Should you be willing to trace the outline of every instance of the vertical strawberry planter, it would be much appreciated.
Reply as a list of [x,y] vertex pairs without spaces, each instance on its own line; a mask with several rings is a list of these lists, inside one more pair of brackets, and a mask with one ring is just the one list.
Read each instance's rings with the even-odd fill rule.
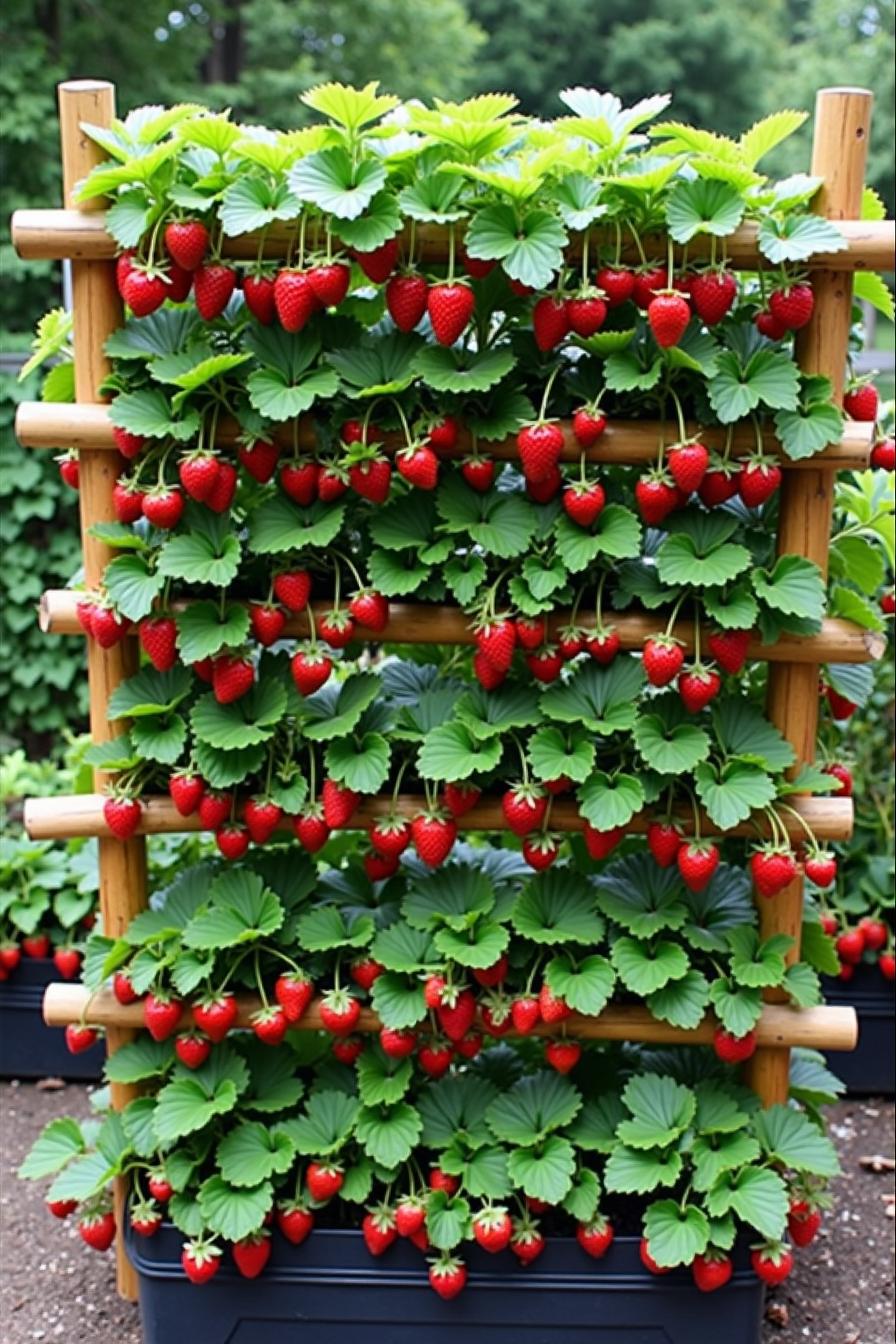
[[[825,581],[837,473],[887,465],[873,420],[841,411],[854,271],[892,266],[893,227],[859,218],[871,95],[834,89],[819,95],[811,179],[769,182],[760,160],[803,119],[781,112],[730,143],[661,119],[665,97],[626,110],[612,95],[569,89],[554,127],[533,129],[502,94],[433,112],[334,84],[304,95],[318,129],[278,137],[187,106],[114,117],[112,86],[85,81],[60,88],[66,208],[17,214],[12,235],[23,258],[72,258],[76,403],[23,405],[16,426],[25,448],[67,447],[65,470],[81,491],[84,587],[44,594],[40,622],[49,635],[88,637],[95,795],[30,801],[25,820],[31,837],[99,836],[103,929],[87,942],[83,984],[48,988],[46,1022],[106,1033],[112,1110],[96,1135],[65,1119],[49,1127],[23,1165],[25,1178],[53,1177],[48,1200],[99,1251],[116,1244],[119,1291],[140,1298],[146,1339],[273,1340],[303,1324],[314,1339],[452,1340],[460,1327],[488,1339],[542,1339],[562,1309],[565,1338],[757,1341],[765,1283],[781,1281],[818,1228],[837,1161],[819,1113],[829,1077],[803,1049],[852,1049],[855,1014],[823,1004],[818,973],[831,947],[803,901],[803,872],[823,888],[853,820],[835,770],[814,763],[821,676],[826,714],[844,715],[886,643],[861,601]],[[199,829],[214,831],[218,857],[185,870],[149,903],[143,835]]]

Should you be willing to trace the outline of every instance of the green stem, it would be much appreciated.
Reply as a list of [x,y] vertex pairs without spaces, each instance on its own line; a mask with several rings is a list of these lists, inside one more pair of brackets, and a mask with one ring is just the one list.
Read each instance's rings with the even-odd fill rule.
[[554,367],[549,375],[544,388],[538,415],[538,423],[543,423],[546,419],[546,410],[548,401],[553,384],[560,371],[560,365],[558,362]]

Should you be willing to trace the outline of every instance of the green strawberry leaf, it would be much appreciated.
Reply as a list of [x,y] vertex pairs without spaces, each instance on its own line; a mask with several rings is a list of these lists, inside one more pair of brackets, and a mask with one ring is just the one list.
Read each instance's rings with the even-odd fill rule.
[[724,1171],[707,1195],[706,1208],[711,1217],[720,1217],[731,1211],[767,1239],[778,1239],[782,1237],[786,1223],[788,1208],[787,1189],[781,1177],[771,1170],[746,1166],[735,1172]]
[[187,442],[197,435],[200,425],[199,413],[194,409],[181,416],[174,416],[166,393],[159,388],[144,388],[133,392],[118,393],[109,408],[109,417],[113,425],[135,434],[151,438],[172,438],[180,442]]
[[788,457],[792,460],[801,460],[812,456],[829,445],[839,443],[842,437],[844,424],[843,415],[837,407],[827,402],[818,401],[798,409],[777,411],[774,421],[776,430]]
[[450,533],[462,533],[485,552],[503,559],[512,558],[525,552],[529,546],[538,524],[538,516],[533,505],[522,496],[492,489],[482,495],[471,489],[458,473],[444,479],[438,490],[436,501],[439,515]]
[[538,290],[548,288],[555,274],[563,266],[563,250],[568,240],[567,232],[557,217],[543,209],[533,208],[521,212],[504,202],[486,206],[475,214],[465,239],[465,246],[469,255],[474,258],[501,260],[505,272],[512,279]]
[[693,772],[697,794],[712,822],[722,831],[729,830],[739,823],[747,820],[753,810],[768,806],[776,797],[776,789],[770,776],[758,766],[739,760],[735,760],[718,768],[707,762],[700,763]]
[[759,230],[758,245],[761,252],[775,266],[788,261],[804,261],[818,252],[830,253],[844,250],[849,244],[834,222],[813,214],[800,215],[790,214],[770,214],[764,218]]
[[103,574],[103,582],[118,611],[129,620],[137,622],[150,613],[154,603],[164,585],[164,576],[161,571],[152,569],[147,558],[134,554],[118,556],[107,565]]
[[776,1105],[756,1113],[753,1123],[754,1130],[763,1151],[770,1160],[790,1169],[824,1177],[833,1177],[840,1173],[840,1163],[834,1145],[804,1113],[785,1105]]
[[704,1254],[709,1244],[710,1236],[710,1225],[706,1214],[695,1205],[680,1205],[674,1198],[653,1203],[648,1207],[644,1222],[644,1233],[649,1243],[651,1255],[658,1265],[671,1268],[680,1265],[690,1265],[695,1256]]
[[411,876],[401,912],[411,926],[420,930],[433,930],[445,926],[459,933],[472,927],[482,915],[490,913],[494,907],[496,898],[494,886],[490,878],[482,869],[456,863],[449,863],[432,872]]
[[638,938],[648,938],[665,929],[680,929],[687,919],[687,896],[676,868],[660,868],[650,855],[642,852],[614,860],[596,879],[598,905],[606,916]]
[[700,233],[722,237],[734,232],[741,222],[746,204],[743,195],[728,183],[710,177],[677,182],[668,198],[666,213],[670,235],[679,243],[687,243]]
[[634,815],[641,810],[645,802],[644,790],[640,779],[635,776],[618,773],[612,776],[600,771],[595,771],[576,792],[581,816],[593,825],[606,829],[627,825]]
[[602,667],[590,662],[578,665],[565,683],[558,683],[548,688],[540,697],[541,710],[547,718],[581,726],[604,737],[618,731],[631,731],[636,719],[636,706],[645,678],[641,661],[623,657],[617,659],[608,667]]
[[426,1226],[429,1241],[437,1250],[448,1251],[453,1249],[469,1236],[471,1216],[469,1202],[461,1196],[450,1196],[445,1190],[436,1190],[427,1195]]
[[545,1070],[520,1078],[489,1104],[487,1112],[487,1124],[497,1139],[524,1148],[539,1148],[553,1131],[563,1128],[572,1121],[580,1108],[583,1099],[569,1078]]
[[192,688],[193,680],[189,670],[182,666],[177,666],[163,673],[147,665],[134,676],[119,684],[109,699],[108,713],[110,720],[125,717],[132,718],[169,713],[187,696]]
[[564,514],[558,517],[555,527],[557,554],[570,573],[581,573],[601,554],[617,559],[633,558],[639,554],[641,539],[641,526],[634,513],[620,504],[608,504],[590,529],[585,530]]
[[724,1172],[738,1169],[757,1160],[760,1155],[759,1145],[755,1139],[741,1130],[732,1132],[700,1136],[695,1142],[691,1151],[691,1157],[694,1167],[694,1186],[696,1190],[704,1192],[712,1188]]
[[396,1059],[387,1055],[376,1043],[372,1048],[365,1049],[357,1062],[356,1072],[360,1099],[365,1106],[376,1106],[384,1103],[391,1104],[401,1100],[406,1094],[413,1075],[413,1065],[410,1059]]
[[761,992],[757,989],[734,987],[733,982],[724,977],[720,977],[712,982],[710,989],[710,999],[716,1014],[725,1030],[735,1037],[744,1036],[754,1028],[761,1014],[762,1006]]
[[259,1122],[245,1121],[227,1133],[217,1147],[216,1157],[222,1178],[232,1186],[241,1188],[255,1186],[275,1175],[289,1170],[295,1158],[295,1150],[286,1133],[270,1130]]
[[229,1184],[221,1175],[214,1175],[204,1182],[199,1190],[198,1201],[206,1228],[229,1242],[239,1241],[260,1230],[271,1203],[272,1189],[269,1180],[249,1188],[239,1188]]
[[143,758],[165,765],[173,765],[180,759],[186,742],[187,728],[185,720],[179,714],[171,714],[167,716],[148,716],[136,719],[130,730],[131,740],[135,749]]
[[209,889],[209,901],[196,915],[182,932],[182,940],[185,948],[217,950],[257,941],[275,932],[284,922],[284,909],[276,895],[266,887],[260,875],[241,869],[229,869],[216,878]]
[[620,979],[627,989],[639,997],[645,997],[664,987],[667,983],[683,978],[689,970],[688,956],[681,947],[666,940],[648,941],[623,936],[614,943],[611,952],[611,959]]
[[220,704],[212,692],[200,697],[191,711],[191,725],[196,738],[222,750],[234,750],[268,741],[274,734],[287,709],[287,692],[281,683],[272,677],[254,684],[247,694],[229,704]]
[[590,1016],[598,1016],[611,998],[615,982],[615,976],[612,966],[606,957],[595,954],[586,957],[577,964],[567,953],[552,958],[545,968],[545,979],[553,994],[561,998],[576,1012]]
[[249,630],[249,612],[244,605],[226,604],[222,612],[216,603],[211,601],[202,601],[193,603],[176,616],[178,630],[177,643],[179,652],[185,664],[196,663],[219,652],[223,648],[240,646],[246,638]]
[[374,1162],[389,1168],[393,1168],[407,1161],[419,1139],[422,1126],[422,1120],[416,1109],[406,1102],[398,1102],[391,1105],[381,1105],[374,1107],[361,1106],[356,1125],[356,1138],[369,1158]]
[[595,944],[602,938],[605,923],[596,908],[596,892],[587,879],[567,868],[554,868],[538,874],[525,883],[512,908],[511,923],[518,934],[537,943],[550,946],[563,943]]
[[356,162],[346,149],[338,146],[320,150],[301,159],[288,173],[289,187],[300,200],[316,206],[341,220],[353,220],[363,213],[386,182],[385,168],[378,160],[368,157]]
[[654,1017],[682,1029],[690,1030],[696,1028],[702,1020],[709,1002],[709,983],[701,972],[691,969],[684,976],[649,995],[647,1005]]
[[592,771],[596,752],[595,744],[585,736],[576,741],[573,731],[564,731],[555,727],[541,727],[529,738],[528,753],[533,773],[538,780],[551,781],[565,776],[577,783],[582,783]]
[[620,1143],[611,1152],[604,1171],[604,1183],[608,1191],[619,1193],[646,1194],[662,1187],[669,1187],[677,1184],[682,1168],[682,1157],[674,1149],[666,1153],[632,1149]]
[[368,732],[360,736],[342,738],[329,743],[325,755],[325,763],[329,775],[340,783],[360,793],[375,794],[381,789],[389,775],[390,763],[390,746],[386,737],[377,732]]
[[427,1015],[422,985],[419,981],[410,982],[403,976],[388,971],[378,976],[374,984],[372,994],[372,1005],[386,1026],[399,1030],[415,1026]]
[[515,358],[509,346],[494,346],[479,352],[435,345],[424,345],[418,352],[414,361],[414,371],[426,385],[437,392],[465,394],[486,392],[504,378],[514,366]]
[[448,781],[463,781],[477,773],[491,770],[497,765],[503,753],[503,745],[498,737],[483,741],[475,738],[466,724],[459,722],[449,722],[436,727],[426,735],[417,758],[418,769],[424,778]]
[[288,1134],[297,1152],[303,1156],[321,1158],[330,1157],[344,1147],[353,1132],[360,1107],[358,1098],[344,1092],[324,1089],[312,1092],[308,1099],[303,1113],[280,1122],[277,1128]]
[[508,1156],[508,1173],[515,1186],[521,1187],[528,1197],[542,1200],[553,1205],[560,1204],[571,1189],[576,1162],[574,1148],[568,1140],[557,1135],[551,1135],[536,1147],[525,1147],[513,1149]]

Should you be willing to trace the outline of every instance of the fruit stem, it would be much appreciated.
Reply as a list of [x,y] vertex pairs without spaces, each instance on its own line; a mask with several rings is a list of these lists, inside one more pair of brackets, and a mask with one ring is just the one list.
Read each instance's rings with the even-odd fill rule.
[[802,816],[792,807],[778,800],[776,806],[794,818],[799,824],[809,839],[814,850],[819,848],[818,840],[811,828]]
[[416,220],[412,217],[410,221],[410,230],[407,265],[410,267],[414,267],[414,260],[416,244]]
[[676,601],[673,606],[664,634],[667,638],[671,636],[671,632],[676,620],[681,607],[688,596],[688,592],[683,592]]
[[604,589],[608,575],[609,570],[603,569],[600,575],[597,586],[595,604],[595,633],[599,634],[603,632],[602,610],[602,598]]
[[449,285],[454,283],[455,253],[455,226],[453,222],[449,224],[448,233],[448,270],[446,280]]
[[260,232],[258,246],[256,253],[256,259],[255,268],[257,273],[261,273],[263,264],[264,249],[266,238],[270,225],[265,223]]
[[330,548],[330,555],[339,560],[343,561],[349,568],[360,590],[365,586],[362,580],[359,572],[349,556],[344,553],[333,548]]
[[397,772],[391,798],[391,812],[396,812],[397,800],[402,780],[407,768],[410,763],[410,758],[406,757],[400,766]]
[[316,760],[313,745],[308,744],[309,768],[309,777],[308,781],[309,785],[309,799],[312,806],[316,803]]
[[538,424],[546,422],[546,410],[548,401],[553,384],[560,370],[560,364],[557,362],[548,377],[544,388],[538,415]]
[[633,223],[629,219],[626,222],[631,233],[637,250],[639,255],[641,264],[646,267],[648,263],[639,234]]
[[589,255],[590,229],[586,228],[583,239],[582,258],[581,283],[583,288],[587,287],[588,283],[588,265]]
[[671,234],[667,234],[667,286],[670,290],[673,288],[674,270],[674,249]]
[[679,443],[684,444],[687,440],[686,426],[681,401],[671,386],[667,387],[668,394],[671,398],[675,407],[679,433]]
[[260,971],[260,953],[257,948],[254,953],[253,962],[253,974],[260,997],[262,1001],[263,1008],[266,1012],[270,1006],[269,1001],[266,995]]
[[520,761],[523,785],[528,786],[529,782],[528,764],[526,758],[523,748],[516,734],[512,732],[509,735],[517,749]]

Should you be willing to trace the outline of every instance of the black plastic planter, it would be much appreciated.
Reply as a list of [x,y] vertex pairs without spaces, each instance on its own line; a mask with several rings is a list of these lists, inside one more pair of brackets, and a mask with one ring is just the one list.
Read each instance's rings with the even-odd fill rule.
[[877,967],[863,964],[857,967],[853,979],[845,983],[837,979],[823,978],[825,1002],[854,1007],[858,1015],[859,1037],[856,1049],[850,1053],[832,1052],[826,1055],[829,1068],[845,1083],[849,1095],[893,1095],[896,1091],[896,984],[885,979]]
[[747,1248],[739,1250],[731,1283],[711,1295],[697,1291],[687,1270],[654,1277],[640,1265],[637,1238],[618,1238],[602,1261],[590,1260],[572,1238],[553,1238],[535,1264],[522,1268],[508,1251],[495,1257],[477,1248],[464,1253],[469,1267],[468,1286],[457,1299],[445,1303],[429,1288],[425,1258],[407,1242],[397,1241],[381,1258],[371,1258],[358,1231],[316,1230],[301,1247],[290,1246],[275,1232],[271,1259],[260,1280],[241,1279],[228,1257],[213,1280],[200,1288],[188,1283],[179,1264],[183,1236],[169,1225],[147,1240],[128,1232],[128,1251],[140,1277],[140,1303],[144,1344],[169,1344],[178,1339],[204,1344],[355,1344],[359,1338],[374,1344],[486,1344],[710,1344],[759,1344],[764,1289],[749,1268]]
[[26,1079],[53,1076],[72,1081],[97,1081],[101,1076],[104,1057],[103,1045],[99,1043],[83,1054],[73,1055],[66,1048],[63,1029],[46,1027],[42,1017],[42,1000],[46,987],[60,976],[51,959],[23,958],[8,980],[0,984],[0,1076]]

